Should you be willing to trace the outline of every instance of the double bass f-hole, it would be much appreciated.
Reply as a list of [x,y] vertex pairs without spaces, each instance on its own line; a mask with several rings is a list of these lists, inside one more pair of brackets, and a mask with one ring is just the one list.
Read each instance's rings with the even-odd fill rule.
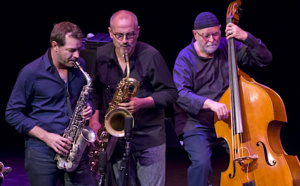
[[265,159],[266,163],[270,166],[275,166],[276,164],[276,159],[275,161],[272,157],[272,162],[270,162],[270,157],[268,155],[267,149],[264,143],[260,141],[258,143],[257,141],[257,146],[260,146],[260,143],[263,148],[265,157]]

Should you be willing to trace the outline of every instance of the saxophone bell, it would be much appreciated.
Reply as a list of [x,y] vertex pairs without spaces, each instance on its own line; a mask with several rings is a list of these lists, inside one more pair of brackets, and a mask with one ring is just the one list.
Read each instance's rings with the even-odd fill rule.
[[[125,134],[124,129],[124,125],[125,119],[126,117],[130,117],[133,118],[132,114],[127,110],[125,109],[117,108],[113,110],[112,110],[106,114],[104,124],[105,122],[105,125],[107,132],[116,137],[124,137]],[[132,123],[132,129],[134,126],[134,119]]]

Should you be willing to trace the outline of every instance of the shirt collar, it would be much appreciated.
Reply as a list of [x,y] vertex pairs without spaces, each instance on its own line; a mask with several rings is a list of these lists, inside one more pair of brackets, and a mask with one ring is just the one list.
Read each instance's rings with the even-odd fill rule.
[[[46,52],[43,57],[44,66],[46,70],[47,71],[54,72],[56,67],[54,65],[52,59],[51,52],[51,48],[49,48]],[[77,68],[71,67],[73,68],[68,68],[69,73],[70,71],[69,76],[70,80],[72,80],[79,71],[79,69]],[[78,58],[80,64],[82,65],[81,60],[81,58]]]
[[48,71],[52,69],[51,66],[52,68],[52,62],[51,64],[52,59],[51,54],[51,49],[49,48],[43,56],[42,59],[43,57],[44,66],[46,71]]
[[[118,62],[117,55],[116,57],[115,47],[113,43],[108,43],[112,45],[111,49],[112,49],[109,53],[109,58],[112,60],[110,61],[116,63],[114,64],[120,67],[121,68]],[[134,60],[136,57],[136,55],[137,45],[134,47],[136,47],[134,51],[130,57],[129,58],[129,63],[130,69],[131,71],[134,66]],[[126,75],[125,73],[124,75]]]

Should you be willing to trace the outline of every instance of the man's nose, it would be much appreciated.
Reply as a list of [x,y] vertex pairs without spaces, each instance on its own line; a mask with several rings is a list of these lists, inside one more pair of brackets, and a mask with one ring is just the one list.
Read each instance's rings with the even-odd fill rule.
[[213,35],[209,35],[209,39],[208,40],[209,42],[213,42],[214,40],[214,39]]
[[128,41],[127,36],[125,34],[122,39],[122,42],[127,43]]
[[79,56],[79,52],[81,51],[77,50],[73,53],[73,56],[76,58],[80,57]]

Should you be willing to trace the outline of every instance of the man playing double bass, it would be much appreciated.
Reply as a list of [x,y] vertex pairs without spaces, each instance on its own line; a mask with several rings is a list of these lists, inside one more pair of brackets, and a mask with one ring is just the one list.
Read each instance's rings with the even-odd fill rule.
[[[176,86],[179,92],[179,97],[175,106],[175,126],[178,134],[184,143],[184,148],[188,153],[192,163],[188,170],[188,185],[191,186],[199,185],[203,186],[207,185],[209,176],[211,172],[211,146],[217,139],[214,126],[214,115],[215,113],[220,121],[229,117],[230,111],[225,104],[218,102],[221,97],[229,85],[228,54],[228,39],[235,38],[238,65],[251,67],[256,66],[262,67],[268,65],[272,59],[272,55],[265,45],[251,34],[232,23],[227,24],[225,29],[226,37],[221,37],[221,26],[216,16],[209,12],[202,12],[195,18],[193,33],[194,37],[191,44],[184,48],[179,54],[176,60],[173,71],[173,78]],[[227,144],[224,139],[221,145],[228,149]]]

